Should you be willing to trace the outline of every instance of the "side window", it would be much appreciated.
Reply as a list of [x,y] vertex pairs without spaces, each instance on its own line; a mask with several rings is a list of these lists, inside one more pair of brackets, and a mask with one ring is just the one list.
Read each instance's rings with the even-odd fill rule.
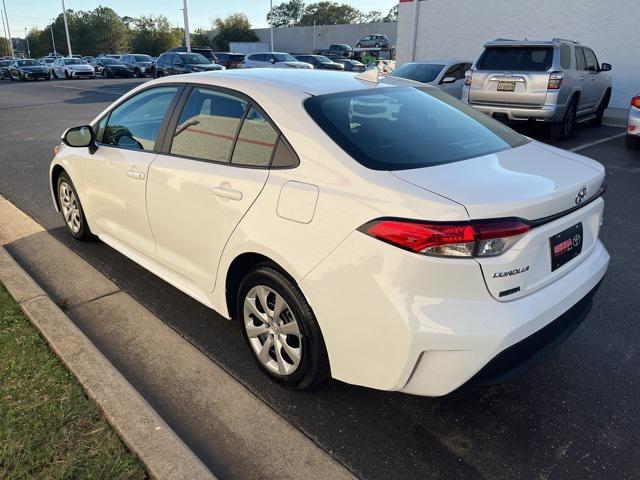
[[276,148],[273,155],[273,159],[271,165],[272,168],[290,168],[298,166],[299,160],[297,156],[290,147],[284,139],[280,137],[277,142]]
[[450,67],[446,72],[443,77],[443,79],[447,77],[453,77],[457,79],[455,80],[459,80],[464,78],[464,71],[462,67],[462,64],[455,64]]
[[267,119],[260,114],[255,108],[251,107],[246,116],[239,133],[233,153],[231,164],[254,166],[259,166],[268,167],[270,163],[272,154],[278,135]]
[[562,43],[560,46],[560,64],[563,69],[571,69],[571,48],[568,44]]
[[586,70],[593,71],[599,71],[599,65],[596,57],[594,53],[591,49],[587,48],[583,48],[584,52],[586,66]]
[[101,143],[121,147],[139,150],[153,150],[156,139],[168,108],[178,90],[176,86],[164,87],[151,88],[142,92],[127,100],[112,111],[103,132]]
[[579,70],[585,70],[586,68],[585,60],[584,56],[583,49],[582,47],[577,47],[575,48],[576,60],[576,69]]
[[175,130],[170,152],[177,155],[219,162],[228,162],[239,125],[247,106],[247,102],[229,94],[200,88],[194,88],[181,114]]

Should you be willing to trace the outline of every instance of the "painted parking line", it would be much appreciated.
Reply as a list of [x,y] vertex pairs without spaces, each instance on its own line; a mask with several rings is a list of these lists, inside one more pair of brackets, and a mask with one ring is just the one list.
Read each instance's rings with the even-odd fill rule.
[[597,140],[568,149],[572,152],[575,152],[592,147],[599,144],[604,143],[617,138],[624,136],[627,132],[623,132],[613,135]]

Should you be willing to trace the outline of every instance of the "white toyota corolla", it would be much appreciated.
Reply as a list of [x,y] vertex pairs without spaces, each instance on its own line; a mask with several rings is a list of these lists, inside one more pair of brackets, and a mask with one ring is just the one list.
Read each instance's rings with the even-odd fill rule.
[[72,235],[81,241],[96,237],[223,316],[236,319],[259,365],[269,376],[294,388],[307,388],[329,377],[368,387],[434,396],[446,394],[465,384],[496,382],[522,371],[567,337],[585,317],[610,260],[598,236],[603,216],[604,168],[593,160],[528,139],[439,90],[396,79],[378,80],[372,71],[361,74],[306,70],[251,69],[167,77],[140,85],[102,112],[90,125],[68,129],[49,169],[54,201]]

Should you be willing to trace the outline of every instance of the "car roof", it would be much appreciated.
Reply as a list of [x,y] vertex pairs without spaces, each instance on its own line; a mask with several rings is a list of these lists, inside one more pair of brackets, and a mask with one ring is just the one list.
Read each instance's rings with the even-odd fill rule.
[[[216,72],[205,72],[181,76],[181,80],[188,83],[203,83],[235,89],[242,91],[246,89],[254,90],[258,88],[276,93],[284,98],[288,95],[302,94],[319,95],[342,92],[394,86],[416,86],[415,82],[395,77],[381,77],[378,83],[360,79],[357,74],[352,74],[348,72],[310,69],[234,69]],[[166,82],[178,80],[176,76],[170,76]]]
[[425,64],[440,64],[447,65],[459,63],[474,63],[470,60],[460,59],[430,59],[428,60],[418,60],[406,63]]

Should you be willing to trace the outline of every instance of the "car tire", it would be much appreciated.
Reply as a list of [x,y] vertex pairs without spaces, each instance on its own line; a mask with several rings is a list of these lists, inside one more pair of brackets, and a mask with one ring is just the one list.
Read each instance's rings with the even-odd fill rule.
[[595,113],[596,117],[589,121],[589,125],[594,126],[601,126],[603,121],[604,113],[609,104],[611,92],[607,90]]
[[26,80],[25,76],[23,75],[25,74],[20,74],[19,77],[22,82],[25,82]]
[[135,78],[139,78],[141,77],[141,73],[139,69],[137,68],[135,68],[133,73],[133,77]]
[[639,150],[640,148],[640,137],[635,135],[626,135],[625,140],[625,145],[628,150]]
[[69,72],[66,70],[64,71],[65,79],[69,80],[71,78]]
[[[330,375],[329,361],[321,332],[312,310],[302,293],[292,280],[279,271],[267,265],[261,265],[249,273],[242,281],[238,290],[236,310],[243,335],[258,365],[270,378],[291,388],[299,390],[309,389],[327,379]],[[277,303],[282,306],[279,313],[275,311]],[[265,309],[262,302],[267,304]]]
[[553,123],[549,125],[549,136],[554,140],[561,140],[563,141],[569,139],[573,131],[575,124],[577,109],[577,101],[576,97],[573,97],[570,102],[563,118],[561,122]]
[[58,178],[56,192],[61,215],[64,223],[67,229],[75,239],[85,242],[90,241],[96,238],[91,232],[85,216],[83,208],[74,185],[67,173],[63,171]]

